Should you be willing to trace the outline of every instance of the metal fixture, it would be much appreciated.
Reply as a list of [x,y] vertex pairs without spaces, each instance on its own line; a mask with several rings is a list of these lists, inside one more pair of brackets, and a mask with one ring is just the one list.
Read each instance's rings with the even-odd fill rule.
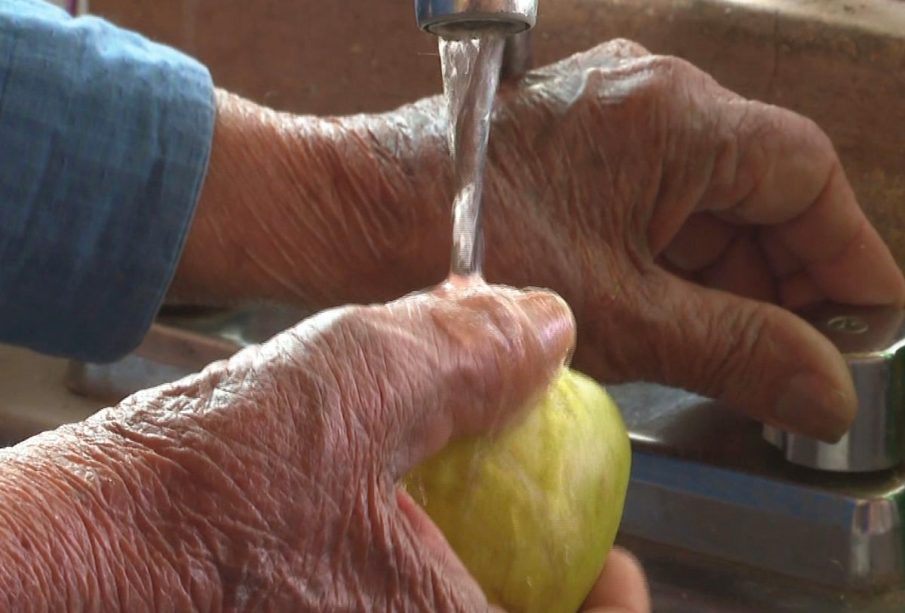
[[531,69],[533,61],[532,57],[531,34],[529,30],[525,32],[510,36],[506,41],[505,45],[501,70],[501,81],[513,82],[519,79]]
[[500,78],[505,81],[516,81],[529,70],[532,64],[530,31],[536,23],[538,0],[415,0],[415,9],[418,26],[425,31],[446,38],[461,38],[477,31],[496,29],[507,36]]
[[[826,595],[898,589],[901,604],[905,576],[905,473],[894,470],[854,475],[829,473],[792,465],[761,439],[759,424],[714,401],[687,392],[649,384],[626,384],[607,388],[624,414],[633,444],[632,476],[621,528],[622,536],[705,557],[713,566],[742,565],[732,571],[737,578],[767,574],[795,579]],[[787,610],[777,605],[755,610]],[[830,612],[833,608],[800,608]]]
[[519,34],[532,28],[536,24],[538,1],[534,0],[415,0],[416,17],[419,27],[430,33],[447,38],[456,38],[468,33],[489,29],[496,29],[507,35]]
[[764,438],[779,449],[790,463],[821,470],[840,472],[867,472],[884,470],[900,465],[905,459],[905,336],[905,312],[897,308],[878,308],[825,306],[806,314],[806,318],[836,345],[845,358],[852,375],[858,400],[858,413],[851,429],[838,443],[830,444],[770,427],[764,427]]
[[66,380],[67,387],[77,394],[115,403],[135,392],[171,382],[198,371],[211,362],[227,358],[244,347],[260,343],[304,318],[305,313],[297,310],[275,307],[258,307],[253,309],[231,310],[210,310],[199,312],[166,312],[159,316],[138,348],[132,353],[116,362],[100,364],[73,361],[69,363]]

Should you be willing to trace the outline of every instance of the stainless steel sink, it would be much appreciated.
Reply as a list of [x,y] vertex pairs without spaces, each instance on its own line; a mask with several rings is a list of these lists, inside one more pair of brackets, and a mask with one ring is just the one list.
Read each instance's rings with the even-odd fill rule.
[[106,364],[70,362],[65,382],[70,390],[80,395],[116,402],[136,391],[176,380],[184,376],[198,371],[211,362],[229,357],[242,347],[262,342],[304,318],[305,312],[276,306],[241,310],[165,310],[156,321],[140,346],[133,353],[118,361]]
[[676,390],[644,384],[610,387],[627,420],[633,441],[633,469],[620,540],[638,554],[650,572],[657,601],[663,611],[821,611],[905,611],[905,534],[902,527],[905,504],[905,474],[900,468],[871,474],[831,474],[788,464],[780,452],[763,440],[760,426],[707,399]]

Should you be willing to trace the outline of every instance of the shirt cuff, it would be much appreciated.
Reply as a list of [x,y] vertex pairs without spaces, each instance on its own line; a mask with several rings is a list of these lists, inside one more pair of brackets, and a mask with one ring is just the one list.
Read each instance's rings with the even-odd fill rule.
[[95,362],[117,359],[137,346],[151,325],[174,274],[185,241],[207,167],[215,121],[213,86],[209,72],[192,58],[92,17],[74,18],[34,0],[5,0],[0,11],[0,242],[0,339],[44,352]]

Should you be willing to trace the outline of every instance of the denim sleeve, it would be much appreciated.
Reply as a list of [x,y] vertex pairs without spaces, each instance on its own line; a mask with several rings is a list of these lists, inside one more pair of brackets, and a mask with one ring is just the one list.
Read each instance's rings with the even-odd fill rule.
[[110,361],[137,347],[159,308],[175,270],[192,217],[208,162],[215,114],[212,82],[207,70],[192,59],[93,17],[74,18],[42,0],[1,0],[0,5],[0,342],[22,345],[41,352],[91,361]]

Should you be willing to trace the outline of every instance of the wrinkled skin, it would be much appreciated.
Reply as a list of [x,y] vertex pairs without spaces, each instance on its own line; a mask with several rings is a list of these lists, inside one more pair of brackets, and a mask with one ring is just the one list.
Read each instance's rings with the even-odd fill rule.
[[540,283],[559,290],[576,312],[580,325],[577,364],[606,381],[645,379],[681,386],[721,399],[766,421],[832,440],[843,433],[854,414],[855,402],[845,367],[830,344],[786,310],[825,300],[856,304],[903,304],[905,285],[891,255],[858,206],[829,139],[813,123],[791,112],[738,98],[686,62],[649,55],[637,45],[617,42],[574,57],[533,76],[521,94],[513,94],[495,125],[493,204],[528,202],[521,214],[511,206],[491,224],[489,244],[500,243],[490,258],[489,275],[513,283]]
[[[571,344],[572,329],[559,301],[504,293],[406,299],[389,306],[335,310],[177,385],[139,394],[117,408],[4,453],[0,483],[0,593],[11,606],[28,598],[39,609],[208,609],[484,609],[483,597],[432,529],[394,488],[395,477],[452,436],[498,426],[548,379]],[[636,45],[617,41],[561,62],[502,92],[496,109],[487,187],[488,277],[511,284],[550,287],[561,293],[576,313],[579,340],[574,364],[605,382],[645,378],[717,396],[765,421],[829,439],[839,436],[854,415],[853,389],[840,356],[811,329],[778,305],[794,307],[827,297],[846,303],[902,305],[905,285],[888,252],[859,209],[829,141],[812,123],[789,112],[739,99],[682,61],[648,55]],[[333,119],[283,116],[221,92],[211,168],[171,297],[211,302],[273,297],[316,307],[387,299],[438,282],[448,267],[450,176],[440,101],[431,98],[384,115]],[[637,563],[617,549],[588,600],[588,607],[643,611],[647,597]]]
[[[904,304],[905,283],[891,256],[860,210],[829,139],[812,122],[791,112],[739,98],[682,60],[650,55],[633,43],[617,40],[540,70],[500,93],[494,117],[486,191],[487,277],[510,285],[549,287],[562,295],[576,313],[579,340],[574,365],[604,382],[644,379],[682,387],[717,398],[765,422],[830,440],[840,437],[854,417],[855,402],[852,384],[842,358],[824,338],[787,310],[827,299],[849,304]],[[351,301],[383,300],[435,282],[444,276],[449,260],[451,183],[442,102],[433,97],[384,115],[326,119],[275,114],[231,96],[221,96],[221,117],[209,180],[174,295],[232,298],[267,295],[318,307]],[[190,265],[220,249],[226,273]],[[264,178],[242,175],[247,166]],[[275,159],[263,167],[253,161]]]
[[382,306],[341,308],[317,315],[260,347],[253,347],[176,384],[140,393],[82,423],[48,433],[2,453],[0,545],[0,609],[9,610],[26,601],[39,610],[219,610],[346,611],[389,610],[474,611],[488,609],[484,597],[430,521],[395,484],[400,477],[452,437],[502,427],[549,382],[574,343],[574,323],[566,305],[552,294],[485,287],[470,289],[440,289]]

